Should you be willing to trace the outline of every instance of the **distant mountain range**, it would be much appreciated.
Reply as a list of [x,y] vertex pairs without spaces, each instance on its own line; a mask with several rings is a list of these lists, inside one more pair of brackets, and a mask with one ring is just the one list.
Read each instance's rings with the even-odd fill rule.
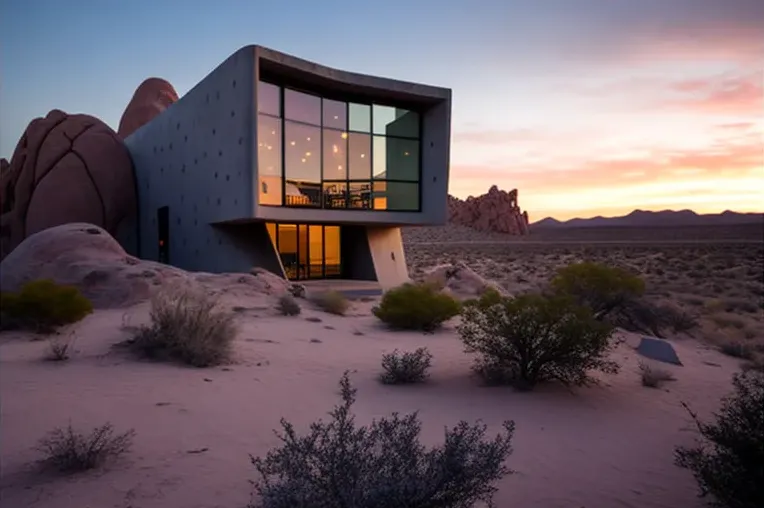
[[699,214],[691,210],[675,210],[653,211],[635,210],[627,215],[618,217],[605,217],[599,216],[587,219],[581,218],[576,218],[565,221],[561,221],[548,217],[531,224],[531,230],[566,228],[622,227],[680,227],[726,225],[749,224],[758,223],[764,225],[764,213],[741,213],[730,211],[726,211],[716,214]]

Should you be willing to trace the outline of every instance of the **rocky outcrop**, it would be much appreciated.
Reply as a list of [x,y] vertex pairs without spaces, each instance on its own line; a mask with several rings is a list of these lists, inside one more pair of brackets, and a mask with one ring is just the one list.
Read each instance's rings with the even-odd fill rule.
[[499,285],[492,281],[486,280],[473,270],[464,262],[452,263],[432,267],[423,273],[418,279],[419,281],[434,285],[458,299],[462,300],[479,297],[488,289],[493,289],[506,296],[511,296]]
[[178,100],[178,94],[170,83],[160,78],[148,78],[139,85],[121,117],[117,133],[120,138],[124,139],[158,115]]
[[73,285],[92,301],[95,308],[118,308],[132,305],[148,299],[157,288],[166,284],[185,283],[198,284],[211,294],[217,294],[230,304],[245,297],[262,297],[280,296],[293,289],[289,282],[265,270],[255,270],[250,274],[224,274],[190,273],[175,267],[154,262],[141,260],[127,254],[115,239],[104,230],[92,224],[72,223],[47,229],[30,236],[24,241],[0,263],[0,291],[17,291],[27,282],[37,279],[51,279],[60,284]]
[[0,260],[4,257],[28,236],[50,227],[73,222],[88,222],[99,226],[115,235],[123,222],[132,218],[136,212],[137,200],[132,162],[128,151],[115,132],[98,118],[82,114],[71,115],[59,110],[53,110],[44,118],[37,118],[30,123],[17,145],[10,162],[0,160]]
[[494,184],[487,193],[478,197],[471,196],[464,200],[448,195],[449,221],[453,224],[465,226],[481,231],[502,233],[513,235],[525,235],[529,233],[529,221],[527,212],[521,211],[518,204],[518,191],[514,189],[508,192],[499,189]]

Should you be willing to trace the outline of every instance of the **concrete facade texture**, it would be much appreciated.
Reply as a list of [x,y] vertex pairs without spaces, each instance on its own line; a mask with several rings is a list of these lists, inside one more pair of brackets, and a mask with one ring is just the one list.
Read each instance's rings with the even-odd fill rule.
[[[247,46],[234,53],[185,95],[159,115],[124,140],[135,166],[138,193],[139,257],[157,260],[159,231],[157,209],[169,207],[169,263],[187,270],[214,272],[247,272],[254,266],[259,266],[284,276],[284,267],[265,227],[265,222],[341,224],[342,228],[342,253],[347,278],[378,281],[384,288],[408,280],[399,227],[405,226],[445,224],[448,212],[448,177],[451,99],[450,90],[339,71],[258,46]],[[303,89],[330,89],[374,101],[405,104],[419,111],[422,123],[420,143],[421,161],[421,211],[311,209],[264,205],[258,202],[257,119],[257,83],[264,74],[282,76],[299,83]]]

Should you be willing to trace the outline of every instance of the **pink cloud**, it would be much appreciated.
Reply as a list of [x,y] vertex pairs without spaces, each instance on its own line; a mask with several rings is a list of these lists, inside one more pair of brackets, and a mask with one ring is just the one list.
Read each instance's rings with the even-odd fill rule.
[[764,115],[764,86],[762,82],[763,75],[751,75],[720,79],[690,80],[673,83],[669,89],[685,96],[674,100],[666,101],[663,105],[668,108],[696,112],[715,114],[746,114]]

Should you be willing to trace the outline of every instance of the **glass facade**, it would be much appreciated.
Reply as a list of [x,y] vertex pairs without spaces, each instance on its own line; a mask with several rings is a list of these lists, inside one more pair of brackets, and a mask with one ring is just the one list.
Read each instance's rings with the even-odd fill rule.
[[260,205],[344,209],[357,209],[403,211],[419,211],[421,167],[420,146],[420,118],[418,112],[382,105],[338,101],[260,81],[258,85],[258,152],[259,200]]

